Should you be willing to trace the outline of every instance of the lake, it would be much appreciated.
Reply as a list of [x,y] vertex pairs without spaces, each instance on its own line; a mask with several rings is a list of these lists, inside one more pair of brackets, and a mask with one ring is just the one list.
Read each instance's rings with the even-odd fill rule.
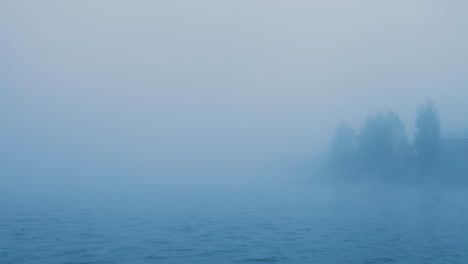
[[70,263],[305,263],[468,263],[468,189],[454,187],[376,186],[303,186],[240,188],[228,190],[169,191],[139,194],[124,192],[105,195],[89,194],[61,195],[3,195],[0,200],[0,264],[16,263]]

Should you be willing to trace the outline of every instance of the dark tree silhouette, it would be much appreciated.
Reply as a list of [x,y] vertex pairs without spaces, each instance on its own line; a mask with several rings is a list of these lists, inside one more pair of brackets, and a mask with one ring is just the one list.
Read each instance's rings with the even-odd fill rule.
[[387,113],[379,113],[368,118],[365,122],[358,138],[358,150],[361,170],[365,173],[380,173],[393,172],[395,168],[399,166],[400,160],[405,156],[409,148],[404,126],[398,115],[392,111]]
[[434,165],[437,160],[438,156],[440,152],[441,138],[441,131],[439,117],[435,105],[431,100],[427,100],[419,109],[418,114],[416,120],[416,132],[415,139],[414,143],[416,152],[423,168],[430,168]]
[[333,140],[331,144],[326,166],[327,172],[340,176],[341,180],[352,181],[374,180],[388,182],[415,182],[420,180],[428,182],[445,182],[468,183],[468,128],[463,132],[453,133],[450,137],[442,138],[440,119],[435,105],[429,98],[419,108],[415,122],[416,130],[413,143],[409,144],[405,131],[405,127],[399,116],[393,112],[380,112],[367,118],[357,135],[350,126],[343,122],[337,126]]

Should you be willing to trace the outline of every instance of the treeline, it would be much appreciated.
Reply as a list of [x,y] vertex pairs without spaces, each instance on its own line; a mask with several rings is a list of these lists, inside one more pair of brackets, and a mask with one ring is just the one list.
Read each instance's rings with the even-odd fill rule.
[[347,123],[343,122],[337,126],[330,148],[326,165],[327,175],[332,175],[351,180],[374,179],[395,179],[437,176],[443,177],[448,175],[459,176],[466,174],[468,179],[468,143],[464,151],[462,143],[451,150],[449,146],[444,146],[446,140],[441,137],[441,128],[439,116],[435,104],[428,99],[419,109],[415,123],[416,130],[412,142],[408,138],[405,127],[398,114],[391,112],[381,112],[367,118],[357,134]]

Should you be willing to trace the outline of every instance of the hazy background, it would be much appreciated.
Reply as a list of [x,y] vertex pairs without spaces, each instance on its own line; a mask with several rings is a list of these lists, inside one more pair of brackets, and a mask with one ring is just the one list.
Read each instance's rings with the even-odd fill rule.
[[345,119],[357,129],[367,115],[379,110],[393,110],[399,113],[411,136],[416,109],[428,96],[438,105],[444,132],[455,133],[468,127],[468,31],[467,2],[454,0],[441,1],[391,0],[304,1],[250,0],[222,1],[132,1],[112,0],[28,1],[0,1],[0,46],[1,188],[6,191],[89,189],[150,188],[170,184],[180,186],[205,185],[212,186],[271,182],[285,176],[294,178],[295,165],[302,166],[325,151],[337,122]]

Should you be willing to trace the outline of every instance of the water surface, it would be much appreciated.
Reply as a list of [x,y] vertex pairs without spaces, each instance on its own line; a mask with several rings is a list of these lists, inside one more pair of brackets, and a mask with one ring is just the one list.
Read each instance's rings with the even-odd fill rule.
[[462,188],[384,187],[306,187],[214,191],[143,194],[83,195],[32,196],[24,197],[3,195],[1,199],[0,230],[0,263],[165,263],[388,263],[468,263],[468,191]]

